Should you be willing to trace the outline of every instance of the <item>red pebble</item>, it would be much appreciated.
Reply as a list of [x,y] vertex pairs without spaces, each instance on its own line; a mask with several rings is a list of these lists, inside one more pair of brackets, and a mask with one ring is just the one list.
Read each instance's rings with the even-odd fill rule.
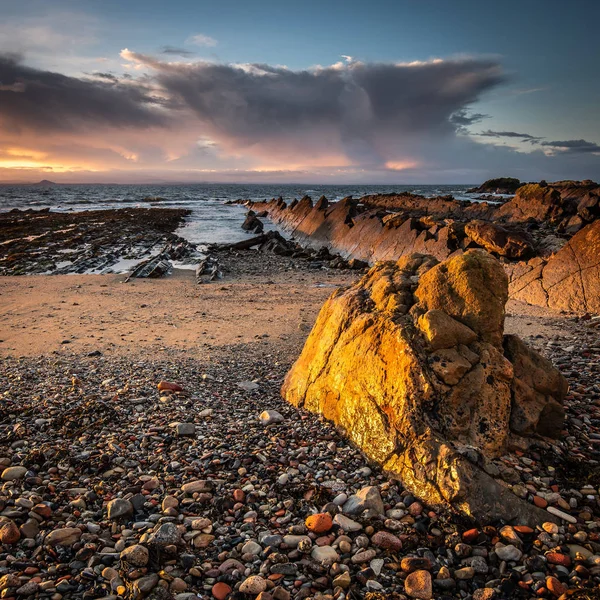
[[379,531],[372,536],[371,542],[376,546],[384,549],[388,549],[394,552],[399,551],[402,547],[402,543],[400,539],[396,536],[388,532],[383,531]]
[[179,385],[175,383],[172,382],[160,381],[157,386],[159,391],[183,391],[183,388]]
[[569,568],[572,562],[570,556],[556,552],[550,552],[545,555],[548,563],[552,564],[559,565]]
[[468,543],[472,543],[476,541],[479,537],[480,533],[478,529],[471,529],[469,530],[464,532],[462,536],[464,541]]
[[225,600],[230,593],[231,595],[232,589],[230,586],[223,582],[217,582],[212,588],[212,593],[214,597],[218,600]]
[[233,493],[233,498],[238,502],[243,502],[245,498],[245,493],[240,489],[235,489]]
[[551,576],[546,578],[546,586],[549,591],[556,597],[560,596],[568,591],[568,588],[560,582],[557,578]]

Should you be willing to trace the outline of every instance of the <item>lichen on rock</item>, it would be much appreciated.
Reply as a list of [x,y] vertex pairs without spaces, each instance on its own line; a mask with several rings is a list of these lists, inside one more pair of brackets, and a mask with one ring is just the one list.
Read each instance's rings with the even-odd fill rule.
[[[564,414],[562,403],[566,390],[565,380],[553,366],[517,338],[502,335],[509,282],[501,264],[484,250],[471,250],[440,263],[431,256],[416,254],[402,257],[399,261],[376,264],[356,285],[335,292],[323,306],[301,355],[286,377],[281,393],[288,401],[334,421],[365,454],[432,504],[447,504],[477,519],[502,519],[530,524],[548,516],[514,495],[503,482],[494,480],[481,467],[484,461],[503,455],[515,440],[560,436]],[[477,449],[481,464],[473,464],[463,452],[466,447]]]

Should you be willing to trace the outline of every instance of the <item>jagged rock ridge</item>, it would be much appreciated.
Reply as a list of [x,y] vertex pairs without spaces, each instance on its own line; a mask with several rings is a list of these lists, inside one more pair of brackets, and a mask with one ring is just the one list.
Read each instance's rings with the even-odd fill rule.
[[441,260],[473,248],[484,248],[502,260],[511,281],[510,296],[535,304],[568,311],[600,312],[598,266],[593,254],[585,248],[597,248],[600,243],[600,230],[596,224],[600,213],[600,187],[592,181],[579,182],[557,182],[553,184],[527,184],[519,187],[514,198],[504,204],[472,203],[445,197],[430,199],[412,194],[366,196],[359,201],[350,197],[331,205],[324,196],[314,204],[308,196],[287,205],[282,199],[248,204],[254,208],[267,213],[274,222],[292,234],[294,239],[305,245],[317,248],[324,246],[346,258],[353,258],[373,264],[378,261],[397,260],[402,256],[416,252],[431,255]]

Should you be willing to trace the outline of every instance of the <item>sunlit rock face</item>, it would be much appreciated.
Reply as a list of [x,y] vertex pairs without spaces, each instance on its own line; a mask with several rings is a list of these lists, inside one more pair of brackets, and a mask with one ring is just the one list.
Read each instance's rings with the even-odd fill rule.
[[[516,497],[504,483],[493,479],[481,468],[487,460],[501,455],[516,442],[520,447],[534,436],[559,437],[564,417],[562,403],[566,390],[566,381],[552,365],[514,336],[502,336],[509,281],[500,263],[485,251],[472,250],[439,263],[434,257],[416,254],[401,258],[398,262],[377,264],[355,286],[335,292],[322,308],[299,359],[288,373],[281,392],[289,402],[325,416],[343,428],[354,443],[416,494],[434,504],[451,504],[454,508],[480,520],[497,519],[532,524],[548,518],[546,513]],[[469,446],[479,449],[479,464],[474,464],[463,454]]]

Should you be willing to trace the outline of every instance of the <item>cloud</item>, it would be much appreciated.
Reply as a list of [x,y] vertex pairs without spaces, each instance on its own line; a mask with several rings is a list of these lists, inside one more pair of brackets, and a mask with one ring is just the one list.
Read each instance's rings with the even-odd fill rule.
[[470,115],[466,109],[460,109],[450,117],[451,122],[461,128],[469,126],[482,121],[483,120],[491,117],[485,114],[479,113],[471,113]]
[[103,127],[111,128],[118,127],[144,128],[167,125],[168,117],[157,109],[161,101],[152,95],[150,90],[140,83],[129,85],[113,80],[109,77],[109,81],[71,77],[49,71],[44,71],[24,66],[15,55],[0,55],[0,82],[4,88],[0,90],[0,128],[6,131],[34,130],[38,133],[88,130]]
[[382,164],[389,160],[403,160],[403,156],[388,155],[399,139],[418,136],[441,137],[454,134],[458,126],[452,115],[461,114],[464,122],[472,123],[482,115],[467,117],[464,108],[505,80],[501,67],[493,61],[472,59],[404,64],[349,62],[299,71],[263,64],[220,64],[203,61],[192,63],[167,63],[150,56],[125,50],[122,56],[150,69],[153,80],[174,99],[191,110],[213,138],[219,139],[228,150],[251,148],[259,153],[285,157],[310,152],[345,155],[352,161]]
[[19,149],[0,157],[0,180],[5,168],[49,169],[66,177],[76,172],[79,178],[104,171],[119,173],[120,180],[140,181],[151,175],[176,181],[253,179],[282,177],[298,181],[399,182],[437,181],[474,183],[501,174],[526,179],[564,177],[595,177],[599,172],[598,145],[584,140],[546,142],[527,153],[485,141],[503,137],[535,142],[542,138],[519,132],[488,130],[470,137],[463,135],[468,127],[488,117],[472,110],[472,105],[507,81],[501,67],[495,60],[470,58],[407,63],[365,63],[354,59],[302,70],[264,64],[229,64],[177,58],[176,47],[159,58],[125,49],[120,53],[128,72],[122,75],[110,65],[89,76],[70,76],[28,66],[13,55],[0,55],[0,148]]
[[196,34],[189,37],[187,41],[188,43],[204,47],[213,47],[217,45],[217,40],[207,35],[203,34]]
[[590,142],[583,139],[577,140],[554,141],[542,142],[541,145],[561,152],[573,154],[593,154],[600,153],[600,145],[593,142]]
[[167,45],[162,47],[161,52],[162,54],[175,55],[185,57],[191,57],[196,55],[195,52],[180,48],[172,46]]
[[481,137],[486,137],[499,138],[503,137],[514,138],[518,138],[524,141],[528,141],[533,144],[537,143],[544,138],[536,136],[534,136],[526,133],[522,133],[510,131],[497,131],[487,130],[482,132],[474,134]]

